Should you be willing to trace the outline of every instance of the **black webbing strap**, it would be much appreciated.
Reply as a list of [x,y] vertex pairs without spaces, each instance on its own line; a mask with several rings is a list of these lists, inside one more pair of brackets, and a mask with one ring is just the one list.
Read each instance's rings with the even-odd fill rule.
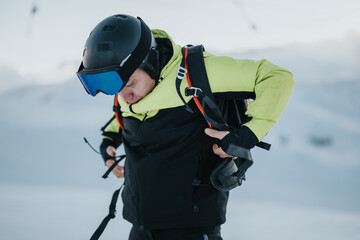
[[185,67],[185,61],[184,52],[184,48],[182,48],[182,52],[183,56],[181,63],[178,69],[177,76],[175,84],[176,84],[176,89],[179,96],[183,103],[184,103],[186,110],[190,112],[191,113],[193,113],[192,109],[189,106],[184,99],[180,91],[180,88],[182,80],[186,77],[187,71]]
[[91,240],[98,240],[102,234],[110,220],[116,217],[116,205],[118,198],[120,192],[124,185],[124,182],[119,189],[114,192],[112,198],[109,208],[109,213],[103,220],[99,226],[90,239]]
[[[202,45],[188,47],[186,61],[187,70],[191,81],[192,89],[188,89],[187,93],[194,96],[194,92],[197,96],[200,101],[204,111],[203,115],[207,122],[209,122],[215,129],[224,131],[231,129],[226,123],[221,112],[220,111],[212,92],[210,86],[206,71],[203,53],[204,49]],[[270,150],[271,144],[261,141],[255,145],[266,150]]]
[[115,119],[115,113],[113,116],[101,129],[102,132],[105,132],[106,127]]
[[271,144],[261,141],[260,142],[256,144],[256,146],[269,151],[271,147]]
[[188,93],[195,90],[195,94],[191,94],[192,96],[197,97],[201,104],[203,109],[203,114],[207,122],[209,122],[213,128],[224,131],[230,129],[227,125],[216,103],[215,99],[211,90],[205,66],[204,58],[203,53],[204,49],[202,45],[195,46],[187,47],[186,63],[187,69],[192,87],[186,91]]
[[126,156],[127,155],[119,155],[121,156],[117,156],[120,158],[116,160],[105,173],[102,177],[102,178],[106,179],[112,170],[117,166],[119,162],[123,160]]
[[214,102],[216,102],[211,89],[210,86],[205,66],[204,58],[203,53],[204,49],[202,45],[196,45],[198,46],[194,46],[188,47],[186,62],[187,63],[191,85],[196,88],[200,88],[202,92],[205,96],[207,96]]
[[222,131],[230,131],[231,129],[225,122],[221,115],[221,113],[216,103],[212,101],[209,97],[203,94],[202,94],[198,97],[201,101],[201,103],[204,110],[204,117],[206,121],[210,123],[213,128]]

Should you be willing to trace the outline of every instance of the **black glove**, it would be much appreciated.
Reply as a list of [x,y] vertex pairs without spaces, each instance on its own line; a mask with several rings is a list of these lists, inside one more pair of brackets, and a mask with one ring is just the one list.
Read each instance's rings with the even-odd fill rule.
[[113,157],[108,154],[107,154],[106,150],[108,146],[113,146],[114,148],[114,142],[108,139],[103,139],[103,140],[100,146],[100,152],[104,161],[105,162],[110,159],[114,159],[115,161],[114,157]]
[[244,126],[243,126],[239,129],[237,129],[231,130],[229,134],[224,137],[221,141],[220,146],[227,154],[232,155],[225,151],[231,148],[231,144],[233,146],[239,146],[243,148],[250,149],[254,147],[259,141],[256,136],[248,127]]

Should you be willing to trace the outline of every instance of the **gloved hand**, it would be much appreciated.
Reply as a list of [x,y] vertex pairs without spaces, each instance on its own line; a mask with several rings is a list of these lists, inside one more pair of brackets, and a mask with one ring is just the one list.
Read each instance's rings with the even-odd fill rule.
[[253,148],[259,141],[256,136],[248,127],[244,126],[243,126],[239,129],[235,129],[231,131],[228,135],[221,140],[221,145],[224,149],[228,149],[229,144],[233,144],[244,148],[249,149]]
[[104,161],[105,162],[110,159],[114,159],[115,154],[111,154],[113,153],[113,151],[109,151],[109,153],[107,152],[107,148],[111,146],[111,147],[115,149],[113,141],[112,141],[108,139],[103,139],[103,140],[100,146],[100,152]]
[[[116,150],[114,146],[112,146],[113,142],[112,141],[108,139],[104,139],[100,146],[100,151],[103,158],[105,162],[105,164],[109,169],[115,162],[114,158],[116,155]],[[112,171],[112,172],[116,177],[120,178],[124,178],[124,168],[123,166],[117,165]]]
[[231,157],[235,156],[231,150],[237,147],[248,149],[252,148],[259,142],[255,134],[247,127],[244,126],[239,129],[235,129],[230,132],[228,131],[218,131],[213,129],[207,128],[205,129],[205,133],[211,137],[216,138],[221,140],[220,145],[214,144],[213,149],[214,153],[218,155],[222,158]]
[[[222,139],[230,133],[229,131],[218,131],[213,129],[207,128],[206,127],[205,132],[206,134],[211,137],[216,138],[221,140]],[[227,153],[223,151],[221,147],[217,144],[213,144],[213,151],[214,153],[222,158],[236,158],[236,157],[228,155]]]

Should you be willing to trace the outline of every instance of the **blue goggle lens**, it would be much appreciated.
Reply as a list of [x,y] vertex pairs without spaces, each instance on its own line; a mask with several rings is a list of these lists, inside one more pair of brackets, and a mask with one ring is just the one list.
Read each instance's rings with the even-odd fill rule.
[[83,85],[87,91],[91,96],[95,96],[99,91],[103,92],[106,94],[110,95],[114,95],[118,93],[121,89],[123,85],[123,81],[120,75],[115,71],[109,71],[107,72],[91,74],[78,74],[78,76]]

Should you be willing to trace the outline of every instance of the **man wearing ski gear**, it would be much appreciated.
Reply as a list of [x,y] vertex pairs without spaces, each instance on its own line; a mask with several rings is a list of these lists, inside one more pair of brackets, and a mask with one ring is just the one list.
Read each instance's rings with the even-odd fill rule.
[[123,143],[126,155],[125,167],[117,166],[112,172],[118,177],[125,177],[125,184],[122,194],[123,206],[123,217],[134,225],[128,239],[222,239],[220,235],[220,225],[224,223],[228,196],[228,192],[220,192],[211,185],[209,177],[214,168],[226,157],[232,157],[221,148],[230,142],[248,149],[254,147],[268,132],[283,112],[294,86],[294,78],[290,72],[265,60],[255,61],[215,56],[204,51],[205,65],[210,85],[215,98],[253,98],[246,113],[250,120],[239,129],[229,132],[210,129],[191,97],[184,94],[189,83],[183,81],[180,87],[183,97],[194,113],[187,111],[176,90],[175,82],[182,57],[181,48],[162,30],[150,30],[142,20],[125,15],[114,15],[100,22],[91,33],[85,45],[83,61],[78,72],[78,76],[86,91],[94,97],[100,91],[110,95],[119,94],[118,100],[123,120],[123,131],[116,118],[107,126],[100,149],[108,168],[114,162],[111,158],[119,144]]

